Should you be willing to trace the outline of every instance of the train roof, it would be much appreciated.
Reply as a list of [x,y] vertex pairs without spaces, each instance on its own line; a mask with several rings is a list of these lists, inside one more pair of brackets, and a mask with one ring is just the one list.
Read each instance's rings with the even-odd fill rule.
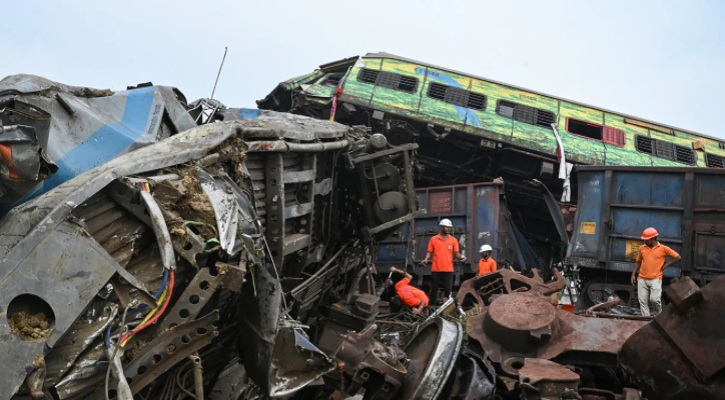
[[[372,52],[364,55],[363,58],[388,58],[421,65],[485,81],[506,86],[512,88],[568,102],[574,104],[629,118],[645,123],[668,129],[686,133],[702,137],[716,141],[725,145],[725,139],[711,136],[689,130],[668,125],[615,111],[610,110],[580,102],[522,87],[471,74],[469,73],[458,71],[448,68],[438,66],[428,63],[399,56],[385,52]],[[339,60],[342,62],[357,58],[355,56],[344,60]],[[333,62],[325,65],[330,65],[337,64],[337,62]]]

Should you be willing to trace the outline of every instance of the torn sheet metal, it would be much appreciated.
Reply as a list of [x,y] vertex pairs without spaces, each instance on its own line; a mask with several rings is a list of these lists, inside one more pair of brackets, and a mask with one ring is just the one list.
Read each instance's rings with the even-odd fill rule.
[[[33,120],[47,119],[47,124],[26,122],[16,127],[15,132],[33,133],[36,139],[26,142],[38,149],[35,153],[13,149],[13,159],[18,161],[14,166],[19,176],[38,177],[30,181],[34,185],[16,185],[12,180],[1,180],[5,190],[0,199],[0,205],[6,213],[8,208],[46,192],[56,186],[117,156],[155,142],[176,133],[190,129],[196,125],[186,110],[185,100],[180,92],[172,87],[150,86],[117,92],[65,85],[37,76],[20,74],[6,77],[0,81],[0,118],[3,122],[15,115],[39,115]],[[2,131],[8,134],[13,131]]]
[[285,327],[280,329],[275,341],[275,346],[271,355],[272,374],[270,378],[270,396],[275,397],[289,395],[319,378],[334,369],[336,365],[331,358],[312,344],[302,330],[298,328]]
[[[29,339],[14,332],[9,324],[0,322],[0,363],[6,366],[5,378],[0,382],[0,397],[9,398],[21,384],[36,354],[42,354],[47,345],[51,349],[119,268],[117,263],[79,226],[66,220],[73,209],[119,176],[155,169],[198,158],[208,149],[218,144],[235,133],[234,124],[216,126],[212,129],[206,126],[190,131],[188,135],[174,137],[150,149],[146,148],[96,169],[44,196],[31,201],[11,211],[0,223],[0,304],[5,304],[6,313],[43,310],[50,324],[44,336]],[[190,145],[190,137],[198,141]],[[18,308],[9,308],[11,304]]]
[[[264,114],[252,120],[214,122],[179,133],[164,130],[172,136],[115,158],[60,184],[50,191],[12,209],[0,223],[0,288],[0,300],[7,304],[8,323],[0,319],[0,361],[9,371],[0,386],[0,398],[27,395],[22,384],[27,377],[28,389],[37,394],[43,382],[59,398],[104,398],[105,373],[111,357],[119,376],[121,368],[135,397],[154,398],[163,392],[172,398],[214,381],[229,360],[238,354],[257,389],[270,396],[289,396],[330,371],[335,365],[302,331],[319,317],[316,309],[350,301],[367,315],[378,313],[370,274],[374,244],[371,237],[401,224],[418,212],[412,184],[414,146],[375,148],[366,154],[369,132],[299,116]],[[441,327],[425,328],[426,345],[440,338],[435,347],[415,350],[432,362],[416,380],[442,386],[450,373],[460,345],[461,327],[440,321]],[[382,222],[360,204],[373,204],[385,193],[362,190],[366,170],[353,168],[357,164],[377,169],[379,164],[405,178],[382,187],[388,193],[399,193],[405,215]],[[113,304],[118,311],[110,323],[99,316],[90,323],[96,328],[87,340],[77,340],[83,319],[98,297]],[[76,101],[65,93],[55,99],[60,111],[77,119],[90,104],[116,96],[104,92],[80,91],[90,97]],[[51,359],[72,355],[52,377],[35,356],[42,352]],[[125,97],[146,95],[153,105],[156,89],[144,87],[129,90]],[[134,116],[133,124],[145,127],[146,113]],[[206,364],[196,369],[188,356],[194,354]],[[236,342],[238,353],[215,351]],[[123,109],[123,101],[115,99],[114,110]],[[70,346],[55,346],[61,336]],[[17,90],[11,96],[31,95]],[[108,351],[123,346],[117,355]]]
[[[56,223],[49,221],[40,224],[13,247],[8,247],[0,260],[0,299],[6,316],[0,325],[0,360],[5,367],[4,376],[0,383],[0,398],[10,398],[23,381],[36,355],[44,353],[46,348],[54,346],[117,270],[115,263],[82,229],[62,219]],[[14,219],[4,219],[0,224],[0,242],[4,245],[17,241],[18,236],[10,236]],[[43,316],[34,331],[28,332],[19,328],[27,318],[22,314]],[[28,220],[26,211],[19,220]],[[17,317],[16,326],[11,324]]]
[[53,351],[46,359],[47,376],[46,383],[57,382],[73,365],[85,349],[101,336],[118,312],[118,308],[115,303],[105,302],[98,302],[98,304],[92,306],[87,314],[82,317],[84,324],[74,324],[72,330],[66,332],[56,344]]
[[235,194],[232,190],[231,185],[217,182],[213,177],[201,168],[197,168],[196,172],[199,178],[200,185],[209,199],[214,211],[221,249],[232,255],[237,234],[238,222],[238,207]]
[[447,383],[438,397],[440,399],[477,400],[493,400],[496,386],[496,376],[495,369],[487,359],[478,355],[465,348],[459,355],[456,361],[454,369],[449,378]]
[[[21,125],[0,126],[0,178],[8,184],[12,182],[36,182],[50,177],[57,171],[57,167],[48,157],[44,150],[40,147],[34,127]],[[7,112],[7,108],[0,111]]]

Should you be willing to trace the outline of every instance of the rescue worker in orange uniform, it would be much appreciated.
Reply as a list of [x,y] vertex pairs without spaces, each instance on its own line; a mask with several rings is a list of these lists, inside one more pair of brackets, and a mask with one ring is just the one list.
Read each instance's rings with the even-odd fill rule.
[[429,294],[430,299],[438,300],[438,289],[442,282],[445,298],[449,297],[452,290],[453,276],[454,272],[453,257],[464,262],[466,258],[460,254],[458,241],[451,234],[453,226],[449,219],[442,219],[439,224],[440,229],[438,234],[432,237],[429,241],[425,258],[420,262],[424,266],[432,257],[431,276],[431,290]]
[[391,266],[390,272],[393,273],[401,274],[402,278],[398,277],[393,279],[395,283],[395,290],[401,301],[405,305],[410,308],[413,313],[416,314],[420,313],[424,308],[428,306],[429,300],[428,296],[421,290],[410,285],[410,283],[412,276],[406,272]]
[[497,264],[495,260],[491,256],[492,248],[489,244],[485,244],[480,248],[481,258],[478,264],[478,271],[477,276],[484,275],[497,270]]
[[[663,270],[671,266],[681,259],[680,255],[669,247],[659,243],[657,239],[658,233],[655,228],[650,227],[645,229],[641,237],[645,245],[640,247],[638,253],[634,269],[631,276],[631,283],[637,287],[641,313],[644,316],[656,315],[660,313],[662,309],[661,299]],[[665,262],[668,255],[672,260]],[[653,307],[650,313],[650,303]]]

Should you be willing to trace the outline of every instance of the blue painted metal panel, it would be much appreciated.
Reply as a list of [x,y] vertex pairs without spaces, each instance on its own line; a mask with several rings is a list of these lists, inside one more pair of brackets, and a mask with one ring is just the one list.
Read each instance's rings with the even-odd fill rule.
[[503,185],[496,183],[480,183],[473,184],[423,188],[417,190],[421,208],[427,210],[427,214],[416,217],[412,224],[414,235],[410,237],[410,227],[406,225],[386,239],[380,242],[377,263],[378,268],[384,270],[392,266],[401,267],[407,265],[414,266],[417,273],[430,274],[430,266],[422,267],[414,265],[424,258],[430,238],[438,233],[440,220],[444,218],[450,219],[454,226],[453,234],[459,242],[461,251],[468,259],[466,263],[454,262],[457,274],[475,274],[480,256],[478,250],[484,243],[493,246],[492,256],[501,265],[510,265],[517,269],[527,269],[522,253],[521,244],[517,239],[512,227],[503,195],[504,191]]
[[629,167],[592,167],[577,168],[578,188],[578,202],[573,235],[567,253],[568,262],[584,267],[625,271],[631,271],[634,266],[637,249],[642,243],[640,237],[643,230],[648,227],[655,227],[660,235],[658,240],[681,254],[683,261],[665,271],[665,276],[696,275],[725,272],[725,170],[691,168]]
[[603,174],[593,174],[578,174],[578,181],[579,186],[578,201],[579,205],[586,204],[586,207],[579,206],[577,210],[575,227],[574,231],[575,235],[570,242],[569,247],[569,253],[585,259],[597,259],[599,240],[599,236],[602,228],[601,221],[601,216],[604,199],[604,193],[602,190],[604,183]]

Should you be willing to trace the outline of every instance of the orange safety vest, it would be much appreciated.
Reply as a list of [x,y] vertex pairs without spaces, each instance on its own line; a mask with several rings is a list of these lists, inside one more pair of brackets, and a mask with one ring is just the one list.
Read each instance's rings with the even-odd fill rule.
[[478,276],[483,275],[497,270],[497,265],[496,261],[489,257],[489,259],[485,261],[482,257],[479,261],[478,268]]
[[439,234],[432,237],[429,241],[427,251],[432,254],[432,261],[431,272],[454,272],[453,261],[453,254],[459,251],[459,245],[457,240],[450,234],[444,239]]

